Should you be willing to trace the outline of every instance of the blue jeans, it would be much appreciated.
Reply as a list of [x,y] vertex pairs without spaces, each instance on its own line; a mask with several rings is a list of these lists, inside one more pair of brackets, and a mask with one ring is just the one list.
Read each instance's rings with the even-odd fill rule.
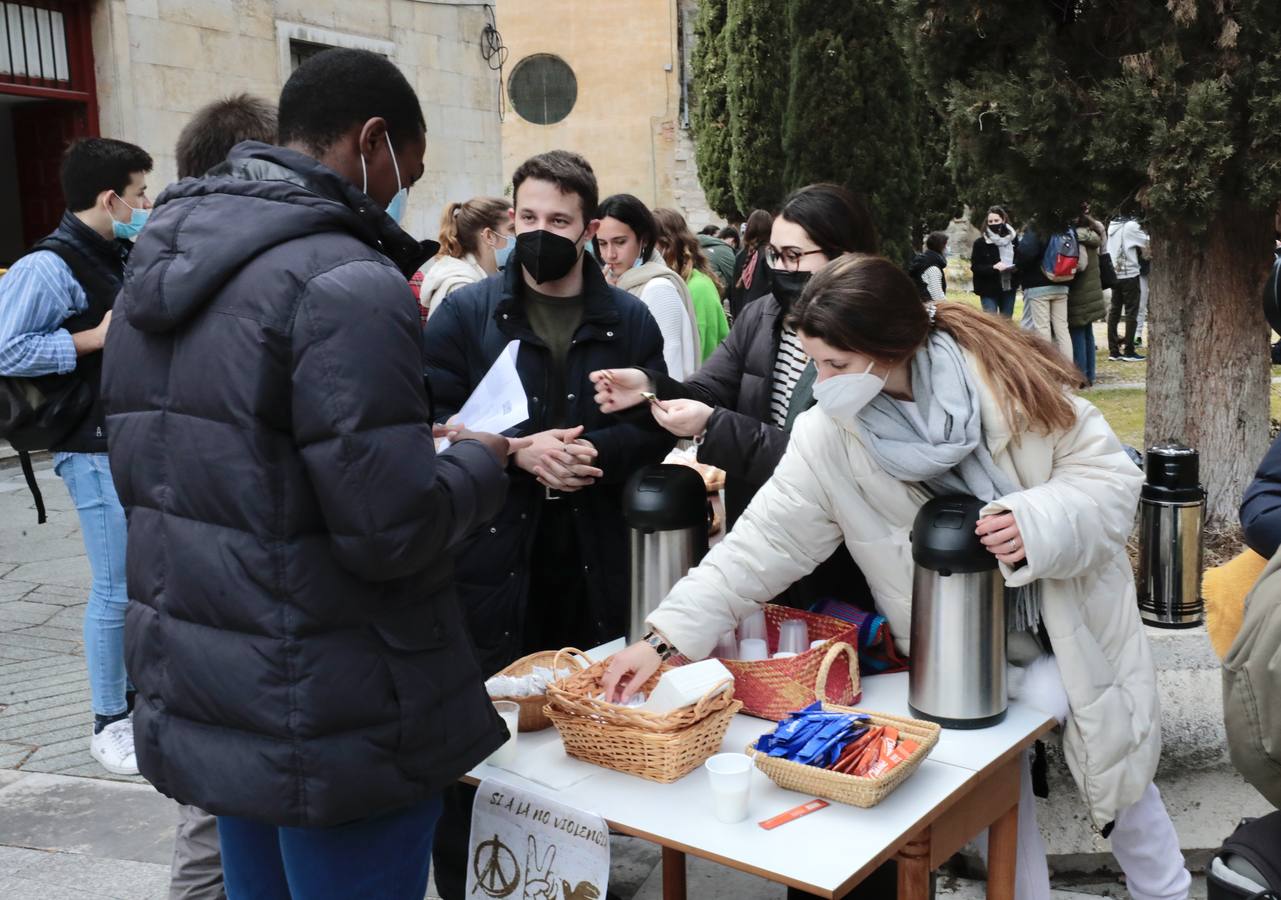
[[1016,300],[1016,290],[1008,290],[995,296],[983,297],[981,299],[983,310],[988,313],[999,314],[1007,318],[1012,318]]
[[441,798],[437,797],[402,810],[333,827],[278,827],[227,816],[217,817],[225,888],[228,900],[422,900],[426,892],[433,836],[442,806]]
[[92,579],[83,625],[84,647],[90,685],[92,710],[96,715],[113,716],[125,713],[127,684],[124,649],[125,610],[128,600],[126,580],[126,519],[111,478],[107,453],[55,453],[54,468],[66,485],[78,515]]
[[1096,341],[1092,323],[1084,326],[1073,326],[1069,328],[1072,341],[1074,362],[1090,384],[1094,383],[1096,376]]

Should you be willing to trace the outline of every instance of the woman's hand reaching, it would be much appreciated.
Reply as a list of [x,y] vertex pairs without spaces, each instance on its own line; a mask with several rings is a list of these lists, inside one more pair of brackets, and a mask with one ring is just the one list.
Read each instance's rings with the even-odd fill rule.
[[650,380],[641,369],[633,368],[600,370],[593,372],[589,376],[596,388],[595,399],[602,412],[613,413],[634,407],[645,401],[642,392],[649,392],[653,390]]
[[1026,560],[1026,552],[1020,529],[1012,512],[984,517],[979,520],[976,531],[985,547],[1001,562],[1013,567]]
[[660,667],[661,660],[657,651],[647,642],[638,642],[614,655],[609,662],[602,680],[606,702],[625,703],[637,692]]

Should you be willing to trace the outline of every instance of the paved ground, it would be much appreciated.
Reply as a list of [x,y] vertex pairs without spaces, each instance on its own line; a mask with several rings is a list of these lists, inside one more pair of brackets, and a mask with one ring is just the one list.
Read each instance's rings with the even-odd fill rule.
[[[111,777],[87,753],[91,719],[82,648],[81,622],[90,575],[74,514],[62,484],[46,462],[38,471],[49,513],[49,523],[36,526],[34,508],[17,468],[0,469],[0,897],[4,900],[161,900],[166,897],[171,850],[175,806],[139,779]],[[656,900],[662,896],[657,851],[643,842],[622,838],[615,840],[611,889],[621,898]],[[691,861],[690,897],[782,900],[784,889],[712,864]],[[1115,878],[1096,881],[1078,878],[1063,882],[1055,900],[1126,896]],[[982,883],[947,877],[939,879],[939,896],[967,900],[983,897]],[[1201,883],[1193,897],[1205,896]]]

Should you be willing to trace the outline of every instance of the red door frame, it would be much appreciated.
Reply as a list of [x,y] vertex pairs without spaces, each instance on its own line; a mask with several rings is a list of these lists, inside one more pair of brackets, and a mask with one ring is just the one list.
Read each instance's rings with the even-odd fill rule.
[[56,11],[63,15],[67,41],[67,59],[70,78],[66,81],[61,81],[14,74],[0,75],[0,93],[79,103],[85,106],[87,131],[89,136],[99,136],[99,115],[93,57],[91,19],[91,0],[18,0],[20,6]]

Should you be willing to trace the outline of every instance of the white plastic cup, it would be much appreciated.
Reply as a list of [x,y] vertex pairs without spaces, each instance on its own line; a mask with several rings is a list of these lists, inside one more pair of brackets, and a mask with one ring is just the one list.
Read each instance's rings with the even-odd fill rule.
[[796,654],[804,652],[809,647],[809,638],[807,622],[799,619],[790,619],[781,623],[778,651]]
[[819,639],[810,642],[810,649],[817,649],[825,645],[828,639]]
[[780,651],[772,655],[772,659],[784,659],[796,657],[798,654],[794,652],[784,651]]
[[768,648],[765,639],[746,638],[740,641],[738,656],[739,661],[757,661],[764,660],[769,658]]
[[704,764],[707,771],[712,797],[712,806],[715,817],[722,823],[730,824],[744,821],[748,816],[749,808],[751,775],[753,764],[749,757],[741,753],[723,753],[711,757]]
[[494,701],[494,707],[506,724],[510,734],[508,740],[492,754],[486,761],[489,765],[502,768],[506,768],[515,763],[519,730],[519,722],[520,708],[518,703],[511,701]]
[[740,623],[738,635],[740,640],[757,639],[764,641],[767,637],[766,624],[766,618],[764,610],[760,610]]

